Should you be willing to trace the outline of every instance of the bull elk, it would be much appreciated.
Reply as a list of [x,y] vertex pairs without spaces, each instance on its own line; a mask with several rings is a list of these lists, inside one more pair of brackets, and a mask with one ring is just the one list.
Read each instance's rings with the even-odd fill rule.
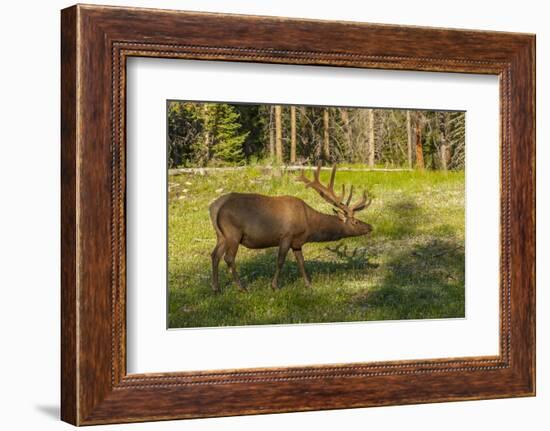
[[277,264],[271,285],[272,289],[278,289],[278,278],[289,249],[293,250],[299,269],[307,287],[312,285],[305,270],[302,246],[309,242],[325,242],[338,240],[342,238],[366,235],[372,231],[372,226],[354,217],[356,213],[367,208],[371,202],[365,190],[360,201],[352,205],[353,185],[346,200],[344,184],[341,195],[336,194],[334,188],[336,164],[332,169],[328,186],[323,185],[319,180],[321,165],[318,164],[313,180],[309,180],[302,171],[297,179],[314,190],[333,207],[334,215],[329,215],[316,211],[301,199],[290,196],[266,196],[258,194],[238,193],[230,193],[219,197],[209,207],[210,217],[217,236],[217,243],[211,254],[212,264],[212,286],[214,291],[219,291],[218,270],[220,260],[223,256],[228,266],[234,281],[242,291],[246,291],[237,273],[235,259],[239,245],[252,249],[261,249],[278,246]]

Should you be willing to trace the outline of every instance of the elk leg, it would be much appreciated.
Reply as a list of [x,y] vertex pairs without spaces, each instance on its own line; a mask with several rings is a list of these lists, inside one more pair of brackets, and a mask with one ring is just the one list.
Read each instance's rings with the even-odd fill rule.
[[239,277],[236,269],[235,258],[237,253],[238,247],[238,243],[230,243],[232,244],[227,244],[224,259],[228,266],[232,275],[233,279],[235,283],[241,291],[246,292],[248,291],[243,285]]
[[211,254],[212,264],[212,287],[214,292],[219,292],[219,277],[218,279],[219,271],[219,262],[221,258],[225,252],[225,243],[223,239],[219,240]]
[[294,249],[293,252],[295,256],[300,272],[304,279],[305,284],[307,288],[311,288],[311,282],[309,278],[305,269],[304,260],[303,254],[301,249]]
[[283,239],[279,246],[277,262],[276,270],[273,278],[271,287],[274,290],[278,289],[278,278],[281,270],[284,264],[288,251],[290,247],[290,240]]

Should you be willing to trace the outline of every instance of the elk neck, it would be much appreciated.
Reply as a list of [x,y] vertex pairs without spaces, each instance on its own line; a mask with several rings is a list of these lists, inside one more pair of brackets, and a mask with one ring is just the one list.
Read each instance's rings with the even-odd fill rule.
[[309,208],[308,214],[309,234],[306,242],[317,242],[334,241],[349,236],[346,230],[345,224],[335,215],[328,215]]

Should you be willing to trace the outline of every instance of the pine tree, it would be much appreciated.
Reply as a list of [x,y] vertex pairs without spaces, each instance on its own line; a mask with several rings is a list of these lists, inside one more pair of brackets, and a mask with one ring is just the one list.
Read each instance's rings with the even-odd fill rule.
[[244,156],[243,145],[249,133],[240,131],[239,114],[232,105],[225,104],[209,104],[209,108],[204,119],[204,133],[209,135],[211,142],[211,159],[216,162],[220,162],[223,164],[241,164],[244,160]]

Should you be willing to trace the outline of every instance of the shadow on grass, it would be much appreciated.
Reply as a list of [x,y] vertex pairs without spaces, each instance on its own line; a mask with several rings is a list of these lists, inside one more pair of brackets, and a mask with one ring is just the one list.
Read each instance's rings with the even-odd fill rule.
[[[313,289],[306,288],[293,255],[289,253],[279,280],[280,289],[274,292],[270,286],[275,266],[277,249],[268,249],[236,263],[240,277],[249,290],[249,294],[238,292],[224,264],[220,266],[220,280],[221,292],[216,294],[212,292],[210,284],[211,278],[203,278],[201,283],[193,283],[186,287],[170,290],[169,310],[169,327],[239,326],[244,325],[333,322],[338,321],[359,320],[359,317],[348,319],[348,304],[342,299],[347,293],[337,281],[352,277],[354,273],[361,277],[378,266],[369,262],[370,256],[356,255],[348,259],[333,257],[334,261],[321,260],[317,257],[306,258],[306,270],[312,278]],[[197,267],[197,274],[204,271],[204,267]],[[180,277],[184,274],[172,274],[172,279]],[[332,285],[327,287],[326,280],[332,280]],[[341,301],[337,305],[339,295]]]
[[[270,282],[275,267],[276,249],[262,251],[241,262],[238,268],[242,279],[250,290],[248,294],[240,293],[233,284],[227,270],[220,267],[222,292],[216,295],[211,291],[210,278],[202,278],[203,282],[170,291],[170,327],[240,326],[245,325],[334,322],[353,321],[464,317],[464,244],[452,239],[429,239],[415,243],[403,241],[386,242],[386,256],[367,255],[364,259],[361,252],[344,251],[343,246],[333,248],[341,254],[335,252],[330,262],[313,257],[306,261],[306,269],[313,279],[313,289],[305,289],[295,260],[290,256],[283,269],[280,281],[281,290],[271,291]],[[372,263],[370,257],[385,259],[380,266]],[[203,266],[195,272],[205,272]]]
[[385,217],[377,223],[375,223],[375,235],[393,239],[400,239],[413,236],[416,232],[419,224],[428,222],[427,216],[422,207],[418,205],[414,198],[410,197],[406,197],[397,201],[390,202],[384,206],[383,212],[391,213],[391,217]]
[[357,294],[352,301],[353,305],[370,311],[373,316],[378,315],[377,310],[384,310],[385,319],[410,319],[464,317],[465,293],[465,257],[463,244],[450,240],[432,240],[427,242],[404,248],[396,253],[387,264],[385,275],[379,284]]
[[[365,270],[377,268],[377,264],[371,263],[372,254],[368,254],[367,247],[357,247],[348,252],[346,246],[341,243],[335,249],[325,248],[333,254],[333,261],[321,260],[311,256],[309,259],[305,250],[305,267],[314,284],[316,275],[325,274],[332,274],[336,279],[354,270]],[[248,285],[253,285],[259,280],[265,281],[265,287],[269,289],[271,279],[275,271],[277,256],[277,249],[273,248],[256,253],[255,256],[239,262],[237,258],[237,267],[241,280]],[[298,281],[302,282],[302,277],[292,252],[289,252],[279,278],[279,289],[284,289]],[[222,271],[226,272],[225,288],[234,287],[232,280],[228,275],[225,266],[220,263],[220,276]]]

